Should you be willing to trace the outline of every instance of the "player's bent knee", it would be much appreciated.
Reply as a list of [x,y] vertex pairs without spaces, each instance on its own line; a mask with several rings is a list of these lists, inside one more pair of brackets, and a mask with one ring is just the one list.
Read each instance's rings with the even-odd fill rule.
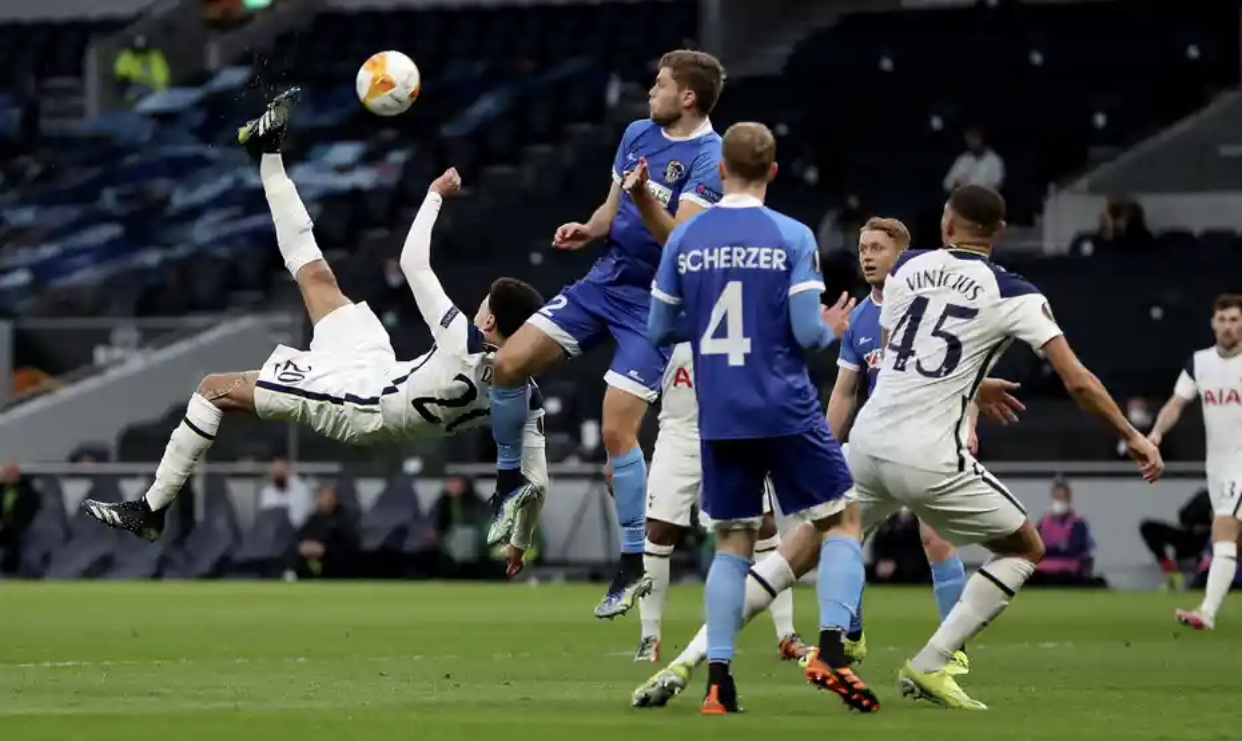
[[254,391],[257,372],[210,373],[200,381],[195,393],[223,411],[254,411]]
[[770,539],[778,534],[778,530],[774,514],[768,511],[763,517],[758,536],[760,540]]
[[521,326],[512,336],[508,338],[497,352],[493,362],[494,385],[504,388],[513,388],[521,385],[531,378],[551,368],[564,356],[564,352],[558,343],[537,327],[528,323]]
[[1237,540],[1242,531],[1242,521],[1240,521],[1232,515],[1223,515],[1214,517],[1211,529],[1211,538],[1213,542],[1230,541]]
[[955,549],[953,545],[941,537],[931,528],[924,523],[920,522],[920,537],[925,554],[931,563],[941,563],[954,555]]
[[804,519],[809,520],[822,535],[842,535],[861,539],[861,508],[858,502],[842,498],[820,505],[803,513]]
[[608,454],[614,456],[623,454],[638,446],[638,434],[644,417],[649,405],[646,400],[610,385],[605,394],[601,427],[601,440]]
[[985,544],[987,548],[997,555],[1021,558],[1036,564],[1041,561],[1045,553],[1045,545],[1034,524],[1027,518],[1019,529],[1010,535],[996,539]]
[[655,519],[647,518],[645,526],[647,540],[657,545],[668,546],[676,545],[677,540],[683,528],[675,524]]

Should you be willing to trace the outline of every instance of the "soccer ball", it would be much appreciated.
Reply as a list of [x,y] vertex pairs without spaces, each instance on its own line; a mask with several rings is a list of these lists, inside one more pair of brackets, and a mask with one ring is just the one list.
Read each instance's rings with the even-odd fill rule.
[[356,77],[356,91],[359,99],[368,110],[380,116],[395,116],[407,110],[419,95],[421,84],[421,77],[419,69],[410,57],[398,51],[385,51],[374,54],[363,64]]

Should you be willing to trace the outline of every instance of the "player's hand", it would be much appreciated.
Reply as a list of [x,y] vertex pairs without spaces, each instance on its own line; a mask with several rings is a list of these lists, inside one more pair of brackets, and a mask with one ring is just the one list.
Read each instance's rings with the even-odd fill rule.
[[640,158],[634,169],[625,174],[622,183],[622,189],[626,192],[630,194],[632,199],[636,197],[645,197],[651,195],[647,188],[647,184],[649,180],[649,169],[648,164],[645,158]]
[[441,175],[432,182],[430,190],[438,194],[442,197],[448,197],[456,194],[460,191],[461,185],[461,179],[459,174],[454,167],[450,167]]
[[849,317],[857,302],[844,291],[833,306],[821,306],[821,319],[833,332],[838,339],[842,337],[849,326]]
[[975,398],[975,402],[979,410],[980,414],[1003,425],[1007,425],[1018,421],[1018,412],[1026,411],[1025,405],[1011,393],[1021,387],[1019,383],[1003,379],[993,378],[986,378],[980,385]]
[[1162,444],[1163,434],[1154,430],[1147,435],[1147,439],[1154,445],[1158,447]]
[[1127,449],[1129,456],[1138,463],[1141,477],[1149,483],[1154,482],[1160,478],[1164,469],[1164,464],[1159,449],[1149,438],[1137,434],[1127,442]]
[[972,427],[969,431],[967,439],[967,448],[972,456],[977,455],[979,441],[976,430]]
[[506,546],[505,556],[506,560],[506,577],[511,579],[519,575],[524,568],[524,562],[525,550],[510,544]]
[[586,225],[575,222],[571,222],[562,225],[556,230],[551,245],[556,249],[573,251],[584,247],[593,239]]

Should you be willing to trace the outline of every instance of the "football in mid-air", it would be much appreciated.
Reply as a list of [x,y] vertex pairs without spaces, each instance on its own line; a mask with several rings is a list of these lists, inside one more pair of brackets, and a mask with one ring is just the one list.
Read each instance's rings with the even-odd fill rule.
[[418,96],[421,88],[421,74],[415,63],[409,56],[397,51],[384,51],[372,55],[361,67],[356,78],[356,91],[360,100],[369,111],[381,116],[395,116],[409,109]]

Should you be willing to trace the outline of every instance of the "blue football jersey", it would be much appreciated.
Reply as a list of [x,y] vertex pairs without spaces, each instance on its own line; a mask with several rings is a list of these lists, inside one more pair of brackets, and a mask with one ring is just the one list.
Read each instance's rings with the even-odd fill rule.
[[880,367],[881,351],[880,339],[881,329],[879,322],[881,310],[880,305],[875,302],[870,293],[850,312],[849,327],[841,339],[838,363],[840,368],[858,372],[865,372],[867,376],[866,387],[868,397],[874,388]]
[[667,242],[652,293],[656,299],[681,306],[693,349],[701,438],[707,440],[771,437],[799,434],[824,421],[817,393],[808,373],[805,352],[794,335],[790,315],[790,296],[801,291],[824,291],[815,238],[807,226],[766,207],[750,196],[727,196],[716,206],[679,225]]
[[[692,201],[708,208],[720,200],[721,186],[718,169],[722,140],[708,122],[691,136],[683,139],[670,138],[659,125],[648,119],[632,122],[624,133],[615,155],[612,170],[613,181],[620,182],[626,173],[634,169],[642,157],[647,160],[649,171],[648,188],[674,215],[682,199]],[[658,266],[663,245],[655,240],[645,225],[629,194],[622,192],[617,212],[611,224],[604,253],[586,279],[600,283],[637,287],[645,293],[651,284]]]

